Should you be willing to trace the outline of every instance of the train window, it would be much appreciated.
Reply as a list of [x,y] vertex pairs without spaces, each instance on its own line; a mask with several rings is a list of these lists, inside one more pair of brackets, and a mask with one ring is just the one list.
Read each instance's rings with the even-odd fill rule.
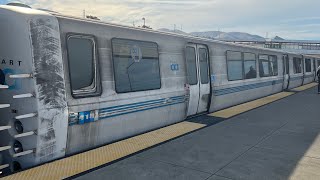
[[227,61],[228,75],[228,79],[229,81],[238,80],[242,80],[243,78],[243,68],[242,53],[240,52],[231,51],[227,51]]
[[72,90],[72,95],[75,97],[82,97],[99,95],[102,91],[98,88],[97,79],[97,58],[94,38],[92,36],[78,35],[70,35],[67,39],[67,48],[69,68],[71,86]]
[[267,61],[262,61],[262,69],[263,75],[260,74],[261,77],[266,77],[270,76],[269,62]]
[[115,88],[118,93],[122,93],[140,91],[157,89],[161,89],[161,83],[159,62],[158,47],[157,43],[151,42],[139,41],[123,39],[118,39],[114,38],[112,41],[112,46],[113,60],[115,80]]
[[193,47],[186,47],[186,54],[187,70],[187,78],[188,82],[190,85],[194,85],[198,83],[197,75],[196,58],[195,48]]
[[273,55],[269,56],[270,64],[270,71],[271,71],[270,75],[273,76],[277,76],[278,74],[278,69],[277,56],[271,56]]
[[255,78],[257,77],[256,66],[256,58],[255,54],[251,53],[244,53],[244,67],[245,79],[250,79]]
[[207,84],[209,81],[208,63],[208,54],[207,49],[201,48],[199,50],[199,57],[200,69],[201,83],[203,84]]
[[311,59],[305,59],[305,64],[306,72],[311,72]]
[[259,71],[260,77],[278,76],[278,69],[277,56],[271,55],[259,55]]
[[302,71],[302,59],[300,58],[294,57],[293,60],[293,66],[294,68],[293,69],[295,74],[303,72]]
[[259,71],[260,77],[266,77],[270,76],[269,60],[269,59],[268,55],[259,55],[259,68],[260,66]]

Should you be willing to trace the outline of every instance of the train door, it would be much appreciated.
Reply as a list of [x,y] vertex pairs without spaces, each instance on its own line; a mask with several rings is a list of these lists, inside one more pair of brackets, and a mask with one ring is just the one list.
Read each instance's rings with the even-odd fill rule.
[[210,97],[210,89],[209,66],[209,56],[207,47],[203,45],[187,44],[185,52],[186,57],[187,73],[187,77],[189,89],[189,100],[187,116],[189,116],[208,111],[208,104]]
[[313,70],[314,78],[314,82],[316,79],[316,59],[314,58],[312,60]]
[[289,57],[286,53],[286,55],[283,55],[283,77],[284,75],[283,89],[288,89],[290,80],[289,67]]
[[302,72],[303,76],[302,77],[302,81],[301,86],[304,85],[305,73],[306,73],[305,64],[305,56],[302,55]]
[[[316,72],[317,70],[317,69],[320,65],[320,59],[316,59],[315,64],[316,62]],[[319,80],[317,74],[316,76],[316,80]]]

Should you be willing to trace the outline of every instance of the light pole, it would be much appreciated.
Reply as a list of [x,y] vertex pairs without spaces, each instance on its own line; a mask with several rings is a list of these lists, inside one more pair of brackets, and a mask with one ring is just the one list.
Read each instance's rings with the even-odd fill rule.
[[144,23],[143,27],[145,27],[145,18],[143,16],[142,21],[143,19]]

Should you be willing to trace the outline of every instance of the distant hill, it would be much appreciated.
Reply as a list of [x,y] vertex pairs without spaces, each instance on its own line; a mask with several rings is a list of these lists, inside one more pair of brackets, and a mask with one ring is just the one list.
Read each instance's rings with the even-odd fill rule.
[[[192,35],[194,36],[207,38],[220,40],[225,41],[265,41],[267,40],[263,37],[257,35],[253,35],[248,33],[240,32],[228,32],[214,31],[196,32],[187,33],[179,30],[175,30],[175,31],[164,28],[158,30],[160,31],[171,32],[188,35]],[[284,39],[278,36],[277,36],[272,39],[279,40],[284,40]]]
[[208,31],[204,32],[191,32],[190,34],[195,36],[202,37],[210,38],[214,39],[218,37],[222,34],[224,34],[224,32],[218,31]]
[[158,29],[158,31],[170,32],[175,33],[189,35],[191,34],[184,32],[180,30],[172,30],[164,28],[160,28],[162,29]]
[[233,40],[244,41],[265,41],[265,38],[262,37],[257,35],[253,35],[248,33],[238,32],[228,32],[230,33],[225,33],[221,36],[220,37],[221,40],[228,40],[235,41]]
[[271,39],[276,40],[286,40],[278,36],[275,36],[275,37]]

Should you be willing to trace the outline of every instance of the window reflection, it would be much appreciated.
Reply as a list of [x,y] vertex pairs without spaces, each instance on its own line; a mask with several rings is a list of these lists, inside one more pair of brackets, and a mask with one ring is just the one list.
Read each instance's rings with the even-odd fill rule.
[[115,74],[115,83],[117,92],[123,93],[126,92],[130,92],[147,90],[158,89],[161,87],[160,71],[159,64],[158,51],[158,47],[156,43],[150,42],[145,42],[132,40],[122,39],[113,39],[112,41],[114,70]]
[[242,66],[243,62],[242,58],[242,54],[241,52],[227,51],[227,56],[228,74],[228,78],[230,81],[235,80],[239,80],[243,79],[243,68]]

